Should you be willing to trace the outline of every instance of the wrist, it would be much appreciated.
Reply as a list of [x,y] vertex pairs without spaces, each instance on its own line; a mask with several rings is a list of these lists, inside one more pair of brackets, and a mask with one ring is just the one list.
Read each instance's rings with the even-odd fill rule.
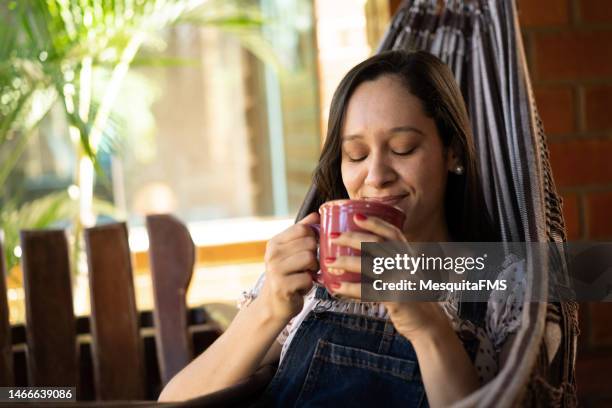
[[259,323],[263,325],[268,326],[280,327],[281,329],[285,327],[291,319],[291,317],[282,315],[276,312],[274,307],[270,303],[266,301],[265,296],[260,296],[253,300],[251,306],[256,310],[257,314],[257,319]]
[[419,328],[408,333],[404,333],[400,330],[398,331],[412,343],[426,344],[434,341],[439,343],[439,339],[449,338],[447,337],[456,335],[448,317],[440,305],[436,303],[428,303],[425,307],[428,309],[427,318],[421,320],[421,324]]
[[440,345],[456,338],[456,335],[451,325],[448,321],[441,321],[434,323],[412,335],[409,339],[415,349],[434,348],[439,347]]

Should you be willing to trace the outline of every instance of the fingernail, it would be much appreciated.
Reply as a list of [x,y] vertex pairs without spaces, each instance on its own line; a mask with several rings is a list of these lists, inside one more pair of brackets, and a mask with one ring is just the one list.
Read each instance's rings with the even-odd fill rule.
[[365,221],[367,218],[367,216],[363,214],[359,213],[357,213],[356,215],[355,213],[355,218],[360,221]]
[[328,268],[329,273],[333,274],[334,275],[341,275],[345,272],[344,271],[343,269],[335,268]]
[[330,235],[330,238],[334,239],[339,237],[342,234],[339,232],[332,232],[328,235]]
[[334,257],[326,257],[325,259],[325,263],[328,264],[330,264],[336,261],[336,258]]

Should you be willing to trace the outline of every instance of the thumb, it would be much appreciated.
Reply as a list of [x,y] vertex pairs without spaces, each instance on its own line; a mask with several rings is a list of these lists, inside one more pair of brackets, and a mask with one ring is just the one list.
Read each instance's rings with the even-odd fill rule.
[[298,221],[298,224],[302,224],[306,225],[311,224],[318,223],[320,219],[319,214],[316,212],[312,212],[305,217]]

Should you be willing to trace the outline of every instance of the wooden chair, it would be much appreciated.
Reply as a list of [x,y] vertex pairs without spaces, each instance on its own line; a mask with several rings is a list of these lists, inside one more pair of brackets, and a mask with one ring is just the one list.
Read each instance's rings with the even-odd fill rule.
[[151,215],[146,217],[146,224],[149,237],[149,253],[155,305],[154,312],[156,331],[156,344],[162,384],[166,385],[173,376],[193,359],[193,347],[188,331],[186,295],[192,275],[195,262],[195,246],[185,225],[174,217],[169,215]]
[[[0,386],[77,386],[78,400],[121,401],[139,401],[156,398],[162,386],[197,354],[201,352],[221,334],[221,329],[203,308],[187,309],[186,294],[195,262],[195,248],[187,229],[178,219],[167,215],[148,216],[147,225],[150,242],[149,254],[154,291],[155,311],[137,312],[126,224],[114,223],[86,229],[84,235],[88,258],[91,307],[91,317],[74,317],[68,246],[65,232],[61,230],[25,231],[21,232],[22,261],[26,306],[26,325],[9,326],[5,279],[0,283]],[[267,367],[237,385],[187,403],[202,406],[238,406],[257,397],[272,377],[274,370]],[[3,259],[0,255],[0,272],[5,275]]]
[[105,400],[140,400],[145,398],[144,357],[136,304],[127,229],[125,223],[115,223],[86,229],[84,234],[89,268],[89,280],[91,304],[91,328],[95,375],[95,383],[98,399]]
[[26,303],[28,384],[32,386],[69,386],[78,385],[79,376],[77,354],[76,328],[73,310],[72,287],[70,276],[70,266],[66,233],[62,230],[21,231],[22,264],[23,278]]

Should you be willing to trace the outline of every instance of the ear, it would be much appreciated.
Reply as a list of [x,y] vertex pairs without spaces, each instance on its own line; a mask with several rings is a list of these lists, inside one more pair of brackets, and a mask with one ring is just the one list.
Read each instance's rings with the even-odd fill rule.
[[451,143],[451,145],[446,148],[446,165],[447,171],[454,173],[457,167],[463,165],[463,161],[462,156],[459,152],[459,149],[456,143]]

